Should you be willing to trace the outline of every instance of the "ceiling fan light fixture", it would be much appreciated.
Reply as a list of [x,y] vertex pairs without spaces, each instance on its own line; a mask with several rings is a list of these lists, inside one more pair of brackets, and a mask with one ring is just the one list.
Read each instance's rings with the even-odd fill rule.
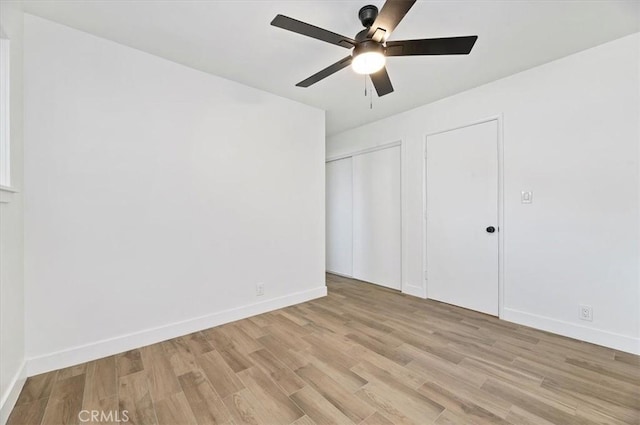
[[378,71],[384,67],[386,62],[385,56],[381,53],[377,52],[366,52],[361,54],[354,57],[352,64],[352,68],[356,73],[361,74],[370,74],[374,73]]
[[384,48],[380,44],[373,42],[364,42],[356,46],[353,52],[352,69],[359,74],[371,74],[380,70],[385,66],[386,60],[384,53]]

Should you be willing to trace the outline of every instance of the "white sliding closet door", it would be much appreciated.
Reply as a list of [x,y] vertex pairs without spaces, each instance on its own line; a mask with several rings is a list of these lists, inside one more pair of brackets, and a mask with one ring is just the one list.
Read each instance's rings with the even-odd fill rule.
[[362,280],[399,290],[401,289],[401,168],[400,145],[355,156],[353,160],[353,277]]
[[352,223],[353,219],[352,206],[352,158],[344,158],[326,163],[326,271],[351,276],[352,272]]

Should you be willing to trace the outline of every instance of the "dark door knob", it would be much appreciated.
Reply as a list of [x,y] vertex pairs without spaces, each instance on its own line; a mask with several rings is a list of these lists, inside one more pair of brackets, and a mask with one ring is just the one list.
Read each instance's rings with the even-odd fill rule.
[[490,233],[494,233],[496,229],[494,228],[496,227],[490,226],[486,228],[486,232]]

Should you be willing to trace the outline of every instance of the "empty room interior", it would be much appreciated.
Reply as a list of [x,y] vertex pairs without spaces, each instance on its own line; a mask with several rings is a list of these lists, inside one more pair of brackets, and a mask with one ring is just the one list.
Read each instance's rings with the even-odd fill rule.
[[640,1],[634,0],[237,0],[0,0],[0,425],[130,424],[135,425],[410,425],[447,424],[564,425],[640,425]]

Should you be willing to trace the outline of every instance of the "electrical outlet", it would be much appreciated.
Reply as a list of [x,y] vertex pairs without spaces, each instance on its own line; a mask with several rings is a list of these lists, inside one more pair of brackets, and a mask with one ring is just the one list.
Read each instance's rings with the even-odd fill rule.
[[589,321],[593,321],[593,310],[591,306],[585,305],[580,305],[579,316],[581,320]]
[[264,294],[264,283],[257,283],[256,286],[256,295],[259,296],[263,296]]

